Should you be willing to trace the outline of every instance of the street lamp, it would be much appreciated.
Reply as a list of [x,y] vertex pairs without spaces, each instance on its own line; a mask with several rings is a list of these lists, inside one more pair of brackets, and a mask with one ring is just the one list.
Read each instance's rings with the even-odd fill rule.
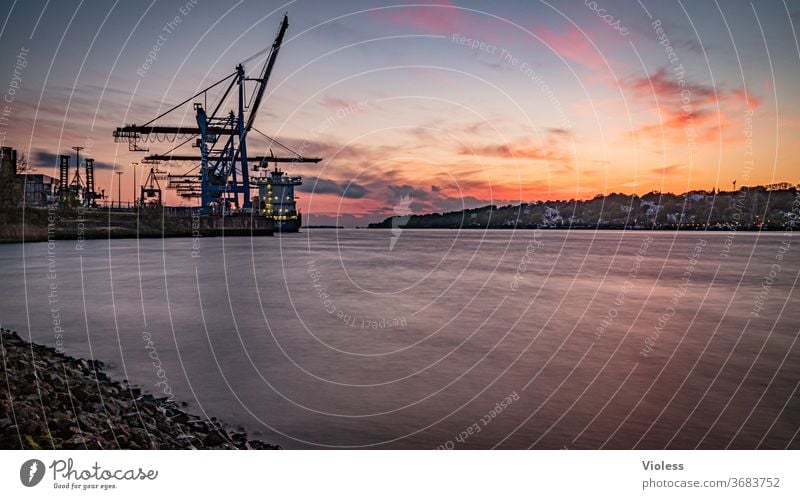
[[124,172],[122,171],[116,171],[118,172],[114,172],[118,175],[118,207],[121,208],[121,177]]
[[138,164],[138,162],[132,162],[131,164],[133,167],[134,178],[133,183],[133,200],[134,206],[136,205],[136,201],[137,181],[136,171]]

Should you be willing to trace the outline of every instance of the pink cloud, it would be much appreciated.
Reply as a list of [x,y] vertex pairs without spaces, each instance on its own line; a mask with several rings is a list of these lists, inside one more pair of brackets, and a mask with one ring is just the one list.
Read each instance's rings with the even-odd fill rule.
[[762,100],[755,96],[751,93],[746,93],[744,89],[736,89],[731,92],[731,96],[736,98],[740,100],[746,107],[753,108],[757,108],[761,106]]
[[464,31],[467,25],[464,11],[460,10],[448,0],[431,1],[431,5],[422,6],[394,7],[376,10],[369,15],[377,22],[386,26],[401,28],[409,28],[421,33],[446,35]]
[[[685,143],[689,140],[696,143],[709,143],[721,141],[728,141],[725,136],[726,130],[742,130],[742,116],[745,110],[754,109],[760,106],[761,100],[751,94],[746,94],[743,89],[728,90],[685,81],[682,86],[678,79],[664,68],[651,75],[620,82],[622,89],[630,92],[637,101],[651,105],[655,115],[660,121],[643,125],[632,132],[635,137],[658,142]],[[742,137],[738,133],[729,140],[738,140]]]
[[326,95],[321,101],[321,104],[325,107],[331,109],[338,109],[356,107],[360,104],[356,101]]
[[611,62],[607,56],[605,61],[603,55],[594,47],[591,42],[584,33],[574,26],[570,25],[564,30],[556,33],[547,27],[540,28],[536,34],[558,55],[589,68],[598,70],[606,68],[606,61]]

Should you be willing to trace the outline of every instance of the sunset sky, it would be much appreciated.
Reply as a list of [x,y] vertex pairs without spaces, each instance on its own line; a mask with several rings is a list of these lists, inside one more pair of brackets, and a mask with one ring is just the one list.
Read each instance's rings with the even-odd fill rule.
[[[583,199],[610,192],[683,191],[749,185],[798,180],[800,48],[800,2],[679,1],[445,1],[413,6],[391,1],[254,1],[162,0],[147,2],[4,0],[7,13],[0,30],[0,77],[7,121],[0,120],[0,140],[28,155],[36,171],[56,176],[54,157],[84,145],[100,167],[97,185],[117,197],[113,171],[122,167],[122,201],[130,201],[133,191],[131,162],[143,157],[112,141],[112,129],[127,123],[143,123],[207,85],[232,72],[236,64],[271,44],[284,11],[289,14],[289,28],[255,127],[324,162],[291,170],[305,177],[299,204],[312,223],[361,224],[393,215],[402,196],[409,196],[413,213],[439,212],[486,205],[550,199]],[[165,123],[192,125],[195,119],[190,105]],[[249,153],[264,154],[267,141],[252,135]],[[163,43],[154,63],[142,71],[148,53],[160,39]],[[169,144],[150,144],[151,153],[167,151]],[[167,192],[169,204],[188,203]]]

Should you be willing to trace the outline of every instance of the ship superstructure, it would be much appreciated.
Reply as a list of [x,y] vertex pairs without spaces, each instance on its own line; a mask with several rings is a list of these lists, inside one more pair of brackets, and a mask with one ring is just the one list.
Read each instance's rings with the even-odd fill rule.
[[259,196],[258,208],[262,215],[273,219],[275,232],[297,232],[302,224],[302,214],[297,210],[295,192],[295,186],[302,185],[302,178],[298,176],[291,176],[284,172],[276,165],[274,169],[270,171],[268,176],[255,178],[253,180],[258,186]]

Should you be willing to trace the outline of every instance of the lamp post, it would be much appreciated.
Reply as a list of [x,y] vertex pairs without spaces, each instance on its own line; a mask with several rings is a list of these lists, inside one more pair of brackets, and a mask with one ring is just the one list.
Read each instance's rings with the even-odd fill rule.
[[76,151],[76,178],[79,178],[80,164],[80,151],[86,148],[82,146],[75,146],[71,148]]
[[138,164],[138,162],[132,162],[131,164],[133,167],[134,178],[133,183],[133,200],[134,206],[136,205],[136,201],[137,181],[136,171]]
[[118,172],[114,172],[118,175],[118,207],[121,208],[121,177],[124,172],[120,171],[116,171]]
[[75,146],[71,148],[76,151],[76,170],[75,177],[72,179],[76,186],[76,196],[80,195],[85,196],[85,190],[83,193],[79,193],[81,188],[80,171],[80,151],[86,148],[82,146]]

